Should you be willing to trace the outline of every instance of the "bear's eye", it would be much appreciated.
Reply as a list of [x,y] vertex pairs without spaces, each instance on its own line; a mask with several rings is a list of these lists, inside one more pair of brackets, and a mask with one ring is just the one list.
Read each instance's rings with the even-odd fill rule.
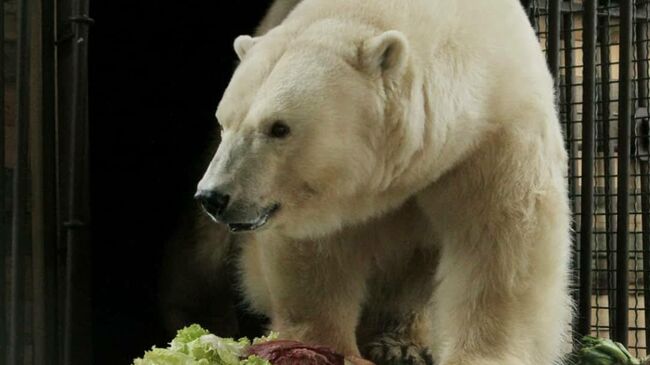
[[290,128],[283,122],[281,121],[277,121],[273,123],[269,132],[269,135],[274,138],[285,138],[290,132]]

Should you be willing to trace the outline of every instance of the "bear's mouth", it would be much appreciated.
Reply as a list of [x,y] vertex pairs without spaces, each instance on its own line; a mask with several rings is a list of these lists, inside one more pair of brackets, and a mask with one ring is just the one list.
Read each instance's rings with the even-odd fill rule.
[[227,223],[229,230],[233,233],[244,232],[249,231],[253,231],[258,229],[265,225],[272,216],[277,212],[280,207],[277,203],[263,210],[262,212],[255,221],[246,223]]

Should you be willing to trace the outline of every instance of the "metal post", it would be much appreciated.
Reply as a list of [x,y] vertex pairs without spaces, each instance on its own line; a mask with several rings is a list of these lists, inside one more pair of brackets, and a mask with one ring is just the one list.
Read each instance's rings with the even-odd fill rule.
[[[573,103],[574,99],[573,84],[574,80],[573,69],[574,62],[573,47],[573,35],[572,31],[573,23],[573,14],[570,12],[563,14],[564,52],[565,73],[564,76],[564,93],[565,119],[566,129],[565,127],[566,148],[569,153],[568,180],[569,192],[571,199],[571,204],[572,212],[576,208],[576,183],[575,179],[577,167],[574,138],[574,120],[573,116],[574,107]],[[573,273],[577,271],[579,261],[577,252],[573,250],[571,261],[571,269]],[[579,292],[574,290],[573,297],[574,302],[579,303]],[[577,232],[576,222],[572,218],[571,223],[572,232]],[[577,326],[577,321],[572,325]],[[577,333],[577,327],[573,331]]]
[[70,143],[68,167],[68,217],[65,223],[67,231],[67,247],[64,340],[64,364],[91,363],[90,312],[90,251],[87,228],[88,222],[87,190],[87,175],[88,151],[87,147],[88,101],[88,71],[87,67],[88,47],[88,28],[92,21],[88,14],[88,0],[73,0],[72,5],[73,16],[69,19],[73,24],[74,35],[72,49],[72,100],[69,141]]
[[55,16],[55,0],[42,0],[43,21],[42,26],[42,37],[43,47],[42,51],[43,71],[42,103],[43,119],[43,139],[42,150],[43,168],[41,172],[43,177],[43,207],[44,265],[45,322],[46,343],[43,364],[48,363],[59,357],[60,336],[58,335],[59,303],[57,286],[59,274],[58,266],[57,215],[57,178],[56,173],[57,165],[56,142],[56,107]]
[[580,258],[580,289],[578,329],[579,333],[585,335],[590,333],[591,318],[592,266],[593,199],[594,171],[594,136],[595,114],[595,59],[596,37],[596,0],[585,0],[584,6],[583,55],[583,80],[583,121],[582,164],[581,213]]
[[617,212],[617,280],[616,327],[615,340],[627,347],[628,315],[628,236],[629,232],[628,219],[629,175],[630,148],[631,94],[632,39],[632,19],[633,9],[632,0],[622,0],[620,11],[620,59],[619,84],[618,155],[618,190],[617,197],[618,201]]
[[36,95],[41,113],[38,118],[33,118],[32,131],[32,212],[33,234],[32,240],[33,302],[33,364],[51,364],[58,356],[57,346],[59,336],[57,332],[58,303],[57,296],[57,251],[56,230],[57,226],[56,209],[56,179],[55,118],[54,37],[54,0],[41,0],[39,12],[40,52],[40,94]]
[[[643,250],[643,292],[645,303],[650,303],[650,213],[650,169],[648,161],[640,161],[641,179],[641,186],[642,192],[641,196],[642,206],[642,226],[643,234],[642,238]],[[645,318],[650,318],[650,306],[646,305],[644,308]],[[646,339],[650,339],[650,324],[646,324],[645,329]]]
[[6,195],[5,178],[5,110],[4,106],[5,102],[5,92],[6,82],[4,76],[4,56],[5,52],[4,47],[5,40],[4,31],[5,24],[4,3],[0,3],[0,44],[0,365],[5,365],[7,360],[6,354],[8,349],[7,342],[8,336],[5,313],[8,313],[6,305],[7,296],[6,294],[7,284],[6,276],[7,270],[6,261],[9,248],[9,244],[7,240],[7,232],[10,230],[6,223],[5,215],[7,211],[5,201]]
[[16,131],[17,135],[16,152],[16,163],[14,172],[13,191],[13,210],[11,260],[11,281],[9,317],[10,327],[9,336],[8,361],[9,365],[22,365],[24,360],[24,346],[25,292],[25,274],[24,269],[25,251],[28,244],[27,219],[27,209],[29,189],[28,155],[29,139],[28,133],[30,112],[29,107],[29,71],[30,61],[29,42],[30,38],[29,29],[28,0],[19,0],[17,17],[18,21],[17,69],[17,110]]
[[[643,255],[644,303],[650,303],[650,166],[648,160],[650,156],[643,156],[639,161],[641,169],[642,214],[642,233]],[[649,107],[648,98],[648,77],[650,77],[648,70],[648,20],[636,19],[636,31],[637,37],[636,42],[637,60],[636,64],[637,68],[637,83],[638,107],[647,109]],[[644,305],[645,317],[650,320],[650,305]],[[646,323],[645,330],[647,340],[650,339],[650,323]],[[647,4],[638,10],[644,12],[646,16],[648,11]],[[646,134],[643,138],[650,138]],[[645,123],[649,123],[646,119]]]
[[616,257],[615,252],[615,226],[612,218],[613,210],[612,186],[614,185],[613,177],[615,174],[611,161],[610,122],[610,57],[609,16],[606,15],[599,18],[599,30],[601,65],[600,63],[601,81],[601,115],[603,126],[602,146],[604,157],[605,184],[604,189],[606,231],[607,273],[609,308],[609,323],[610,337],[614,336],[615,320],[615,307],[614,305],[616,298],[613,288],[615,287],[615,275],[611,275],[610,269],[615,268],[615,261]]
[[[563,14],[564,36],[564,53],[565,67],[564,94],[565,98],[564,103],[566,107],[566,127],[565,131],[566,143],[566,148],[570,156],[575,156],[573,139],[575,138],[573,131],[574,124],[573,115],[573,104],[574,100],[573,85],[574,80],[573,69],[574,62],[572,25],[573,25],[572,13]],[[572,157],[569,162],[569,191],[571,195],[575,195],[576,189],[574,178],[576,174],[577,167],[574,159]],[[575,225],[573,219],[571,224]]]
[[547,51],[547,60],[550,71],[555,81],[555,86],[559,85],[560,52],[560,33],[561,11],[561,0],[549,0],[549,12],[548,16],[549,20],[548,46]]

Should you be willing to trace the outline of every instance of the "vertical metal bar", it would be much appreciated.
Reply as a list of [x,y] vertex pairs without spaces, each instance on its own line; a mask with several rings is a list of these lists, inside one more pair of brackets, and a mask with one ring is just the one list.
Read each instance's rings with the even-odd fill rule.
[[69,19],[73,22],[74,37],[73,44],[72,99],[70,128],[70,135],[68,195],[67,246],[64,341],[64,364],[91,363],[90,312],[90,251],[87,227],[88,221],[87,166],[88,152],[87,148],[88,100],[88,71],[87,67],[88,47],[88,28],[92,21],[88,15],[88,0],[73,0],[72,5],[73,16]]
[[[641,169],[642,219],[643,268],[644,303],[650,303],[650,166],[648,160],[649,156],[644,156],[639,161]],[[641,108],[648,108],[648,77],[650,76],[648,72],[648,21],[641,18],[636,20],[636,31],[637,37],[636,41],[637,63],[637,84],[638,106]],[[644,308],[646,321],[650,320],[650,305],[645,305]],[[650,338],[650,323],[646,323],[645,329],[646,341]],[[647,16],[647,3],[640,10]],[[645,134],[642,138],[649,138]]]
[[56,290],[57,278],[56,218],[55,133],[55,112],[54,45],[54,0],[40,0],[40,56],[40,86],[41,92],[38,98],[41,113],[32,125],[32,211],[33,233],[32,241],[33,249],[33,306],[34,310],[33,329],[33,364],[51,364],[53,359],[57,359],[57,329],[58,303]]
[[7,285],[7,281],[6,277],[7,269],[6,261],[9,248],[9,244],[7,240],[7,232],[10,230],[6,223],[5,215],[7,211],[5,201],[6,196],[5,177],[5,126],[6,122],[5,113],[5,91],[6,83],[4,75],[4,61],[5,49],[4,51],[5,37],[4,32],[5,22],[4,3],[1,3],[0,10],[0,365],[5,365],[7,360],[6,356],[8,348],[7,344],[8,336],[6,320],[7,307],[6,306],[7,297],[6,293]]
[[565,77],[565,99],[564,103],[566,107],[566,149],[570,152],[569,175],[569,190],[572,195],[576,192],[575,182],[573,178],[576,174],[576,164],[573,158],[575,156],[573,138],[574,140],[573,126],[574,128],[573,109],[573,103],[574,99],[573,90],[573,84],[574,80],[573,69],[574,64],[572,27],[573,23],[573,14],[569,12],[563,16],[564,30],[564,41]]
[[585,335],[589,334],[591,322],[592,263],[593,231],[593,216],[594,154],[595,97],[595,58],[596,36],[596,0],[585,0],[584,5],[583,56],[583,125],[582,148],[582,174],[581,207],[580,266],[580,287],[578,333]]
[[[67,163],[69,159],[70,122],[72,118],[72,93],[73,53],[74,43],[71,23],[69,19],[73,13],[71,0],[56,0],[56,64],[56,107],[57,113],[56,136],[57,142],[56,146],[57,164],[57,200],[59,204],[57,208],[57,247],[60,251],[57,257],[59,267],[66,271],[67,241],[65,223],[68,219],[67,193],[69,188]],[[57,332],[59,339],[59,350],[58,363],[68,365],[64,362],[66,323],[67,318],[66,311],[66,294],[67,281],[65,272],[60,272],[57,287],[57,299],[60,306],[59,313],[60,320],[57,326]]]
[[[29,137],[30,145],[29,155],[30,159],[31,185],[30,197],[31,207],[31,265],[32,275],[30,284],[32,289],[31,304],[32,323],[31,340],[31,354],[36,363],[40,363],[44,350],[45,335],[43,326],[45,319],[45,308],[43,288],[43,273],[44,259],[42,243],[44,239],[42,229],[43,224],[42,217],[42,188],[43,178],[41,174],[42,166],[41,150],[42,138],[42,101],[40,97],[42,85],[41,73],[33,72],[30,76],[30,116]],[[41,34],[40,24],[42,20],[41,1],[30,1],[29,15],[31,19],[30,30],[32,35],[30,44],[31,56],[31,69],[38,70],[42,69]]]
[[604,166],[605,176],[604,180],[605,184],[604,188],[606,231],[607,271],[609,314],[609,325],[610,337],[614,337],[615,319],[615,308],[614,304],[616,299],[614,290],[615,284],[615,277],[611,271],[615,266],[615,236],[613,232],[615,232],[614,222],[612,218],[613,209],[612,202],[612,191],[614,171],[611,161],[610,120],[610,54],[609,17],[607,15],[599,17],[599,23],[600,54],[601,62],[600,66],[601,80],[601,103],[600,108],[603,127],[602,147],[604,154]]
[[631,77],[632,55],[632,28],[633,0],[620,0],[620,73],[619,77],[618,160],[618,188],[617,197],[618,201],[617,212],[617,272],[616,335],[615,340],[627,347],[628,315],[628,247],[629,221],[628,212],[629,180],[631,102]]
[[[573,15],[570,11],[563,15],[564,51],[565,74],[564,77],[564,101],[566,130],[565,128],[566,148],[569,153],[568,180],[569,190],[569,194],[571,198],[572,212],[576,209],[576,192],[577,187],[575,178],[577,169],[577,165],[575,157],[577,156],[574,140],[574,93],[573,91],[574,73],[573,35],[572,31],[573,23]],[[578,255],[575,250],[572,255],[572,272],[576,272],[578,265]],[[574,302],[579,303],[579,292],[574,290]],[[576,222],[572,218],[571,223],[573,232],[576,232]],[[577,327],[577,322],[572,325]],[[576,327],[574,333],[578,332]]]
[[[648,64],[649,60],[648,51],[649,42],[648,35],[648,20],[640,17],[636,22],[636,31],[637,37],[636,42],[637,60],[636,64],[637,68],[637,84],[638,106],[643,108],[648,106],[648,77],[650,77],[648,70]],[[647,13],[647,9],[642,10]],[[646,8],[649,5],[645,4]]]
[[[565,120],[565,137],[566,149],[569,153],[568,179],[569,193],[572,211],[576,211],[576,175],[577,165],[575,157],[576,155],[574,139],[574,107],[573,103],[574,99],[573,84],[574,80],[573,69],[574,61],[572,25],[573,27],[573,15],[570,11],[562,15],[563,17],[564,64],[565,64],[563,103],[565,110],[564,116]],[[579,261],[577,251],[574,250],[571,258],[571,270],[573,274],[577,271]],[[573,291],[573,301],[578,304],[579,298],[579,291]],[[572,232],[577,231],[576,226],[576,222],[572,218],[571,223]],[[577,328],[575,328],[573,333],[577,333]],[[577,321],[572,325],[577,326]]]
[[59,316],[59,301],[57,297],[57,288],[59,273],[57,260],[58,248],[57,231],[58,227],[57,208],[57,180],[56,173],[57,165],[56,142],[56,94],[55,27],[55,0],[43,0],[42,4],[43,18],[42,30],[43,54],[43,87],[42,91],[43,129],[43,167],[42,174],[44,178],[43,187],[43,215],[44,227],[43,234],[45,238],[44,245],[44,290],[46,301],[45,325],[46,337],[46,353],[42,364],[49,363],[58,358],[60,342],[57,329],[57,324]]
[[561,0],[549,0],[549,11],[548,15],[549,19],[548,47],[547,52],[547,59],[548,65],[556,86],[559,85],[560,52],[560,32],[561,10]]
[[[643,215],[642,220],[642,225],[643,235],[642,239],[643,249],[643,263],[644,303],[650,303],[650,213],[650,169],[648,161],[640,161],[641,177],[641,199]],[[650,318],[650,305],[644,305],[645,318]],[[650,324],[646,323],[645,329],[646,339],[650,339]]]
[[28,135],[29,111],[29,69],[30,65],[28,0],[18,0],[18,11],[17,78],[16,85],[17,89],[16,152],[16,163],[14,172],[13,191],[13,210],[11,260],[11,280],[9,318],[9,335],[8,364],[13,365],[22,365],[24,358],[25,287],[25,274],[24,270],[25,250],[28,244],[27,229],[27,209],[29,188],[28,155],[29,140]]

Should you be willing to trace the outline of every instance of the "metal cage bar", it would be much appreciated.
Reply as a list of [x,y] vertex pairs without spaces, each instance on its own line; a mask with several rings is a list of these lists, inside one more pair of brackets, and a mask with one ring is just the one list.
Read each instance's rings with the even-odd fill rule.
[[561,8],[561,0],[550,0],[549,5],[549,25],[548,42],[547,57],[548,65],[554,80],[556,81],[556,86],[559,79],[560,59],[560,54]]
[[[607,269],[614,267],[615,263],[615,258],[614,249],[616,240],[614,235],[615,229],[614,221],[612,216],[614,212],[612,204],[612,197],[613,193],[612,188],[614,184],[611,177],[615,175],[611,161],[612,150],[611,146],[610,125],[610,83],[607,81],[611,79],[610,70],[610,37],[609,33],[610,23],[609,15],[601,15],[599,21],[598,33],[598,38],[600,42],[600,73],[601,77],[600,90],[601,94],[600,101],[600,117],[603,123],[602,130],[603,134],[601,142],[601,146],[604,156],[603,162],[604,174],[604,186],[606,239]],[[616,314],[612,305],[609,309],[609,328],[610,336],[613,336]],[[607,285],[613,288],[615,284],[612,273],[608,271],[607,280]],[[611,290],[607,290],[609,303],[615,303],[615,293]]]
[[56,147],[55,89],[54,16],[54,0],[40,0],[40,31],[41,35],[40,54],[41,74],[40,93],[33,96],[38,99],[41,109],[40,115],[32,120],[32,195],[32,258],[33,296],[33,363],[45,365],[58,357],[57,345],[59,337],[57,333],[58,304],[57,291],[57,262],[56,175]]
[[25,290],[26,286],[24,266],[26,245],[28,245],[27,214],[29,174],[28,167],[28,153],[29,143],[28,126],[30,113],[29,104],[30,31],[27,0],[18,0],[18,17],[17,78],[16,85],[17,89],[16,152],[16,161],[13,185],[12,234],[10,292],[8,364],[13,365],[22,365],[24,360],[25,322]]
[[[638,158],[641,170],[642,223],[643,271],[644,288],[643,289],[644,300],[645,328],[646,342],[650,337],[650,326],[647,321],[650,319],[650,208],[650,167],[647,155],[645,158]],[[648,52],[648,22],[643,20],[636,20],[636,27],[637,77],[638,79],[637,84],[638,108],[648,108]],[[647,3],[639,10],[647,12]],[[644,135],[643,138],[648,139],[649,135]],[[648,123],[647,117],[644,123]]]
[[[650,317],[650,306],[646,303],[650,303],[650,286],[647,285],[650,281],[650,272],[648,268],[650,265],[650,240],[648,234],[650,231],[650,220],[648,219],[650,210],[650,182],[649,178],[650,172],[648,161],[640,161],[641,181],[641,199],[643,215],[642,216],[642,225],[643,235],[642,239],[643,261],[643,276],[644,284],[643,288],[644,306],[644,312],[646,322]],[[645,324],[646,346],[647,348],[647,339],[650,338],[650,327],[647,322]]]
[[[573,39],[573,35],[572,31],[573,25],[573,16],[570,12],[563,14],[562,35],[563,40],[565,72],[562,82],[560,82],[563,98],[560,105],[564,109],[565,127],[564,131],[565,135],[565,145],[567,151],[573,151],[575,144],[571,141],[576,138],[573,128],[574,119],[573,110],[573,105],[575,98],[573,86],[574,82],[574,75],[571,69],[565,66],[574,64]],[[577,168],[577,161],[569,158],[568,175],[569,177],[568,182],[569,194],[571,198],[571,207],[575,206],[575,193],[577,188],[576,181],[572,177],[576,175]],[[578,267],[579,259],[574,251],[571,260],[571,265],[573,272]],[[573,301],[579,303],[580,292],[576,290],[573,293]],[[572,219],[571,224],[572,231],[576,231],[576,220]],[[574,326],[578,325],[577,321]]]
[[549,25],[547,57],[549,68],[553,77],[556,82],[559,80],[560,60],[561,27],[561,0],[551,0],[549,4],[548,25]]
[[593,232],[594,159],[595,105],[595,72],[596,26],[597,22],[596,13],[597,5],[596,0],[585,0],[584,4],[583,57],[584,66],[583,71],[583,122],[582,163],[580,237],[580,288],[578,330],[580,334],[589,334],[591,329],[591,317],[592,269],[591,264],[592,260]]
[[[577,0],[562,0],[561,7],[561,12],[573,12],[571,11],[581,12],[585,11],[586,8],[583,3]],[[646,20],[650,20],[650,14],[637,13],[633,15],[635,19]],[[535,0],[539,3],[539,8],[548,8],[550,2],[551,2],[556,0]],[[620,16],[619,10],[613,7],[610,11],[611,15],[616,17]],[[528,9],[532,2],[532,0],[522,0],[522,5]]]
[[5,128],[6,121],[5,110],[5,86],[6,88],[4,59],[5,51],[5,17],[4,6],[0,6],[0,365],[5,365],[7,361],[6,355],[8,351],[8,336],[5,313],[8,313],[6,287],[7,280],[6,275],[7,272],[6,259],[9,248],[6,234],[9,230],[5,216],[7,211],[5,200],[6,196],[5,173],[5,150],[6,146],[5,141],[6,137]]
[[[572,107],[574,100],[573,85],[574,81],[573,72],[570,70],[566,70],[564,76],[564,99],[562,103],[565,107],[565,122],[566,126],[565,131],[565,140],[567,152],[572,150],[572,144],[571,140],[575,137],[572,129],[573,121]],[[572,49],[573,40],[572,27],[573,21],[571,13],[564,13],[563,18],[564,64],[567,65],[572,65],[574,61],[574,55]],[[568,166],[569,176],[575,176],[576,164],[572,161],[570,161]],[[573,179],[569,179],[569,190],[571,196],[576,188]],[[575,229],[575,223],[572,219],[572,225]]]
[[88,101],[88,39],[89,27],[93,21],[88,14],[88,0],[71,0],[72,15],[69,19],[72,24],[73,31],[71,84],[70,114],[68,139],[69,147],[66,164],[68,176],[67,185],[67,219],[64,224],[66,229],[66,285],[64,311],[64,345],[63,362],[67,364],[72,363],[92,363],[90,327],[90,283],[88,275],[90,271],[90,252],[88,232],[87,175]]
[[633,7],[632,0],[621,0],[620,5],[620,42],[619,91],[618,142],[618,151],[617,234],[617,269],[616,280],[617,286],[616,315],[616,328],[614,339],[627,347],[628,329],[628,254],[629,216],[628,212],[629,196],[629,181],[630,143],[631,133],[630,128],[631,116],[631,77],[632,55],[632,23]]

